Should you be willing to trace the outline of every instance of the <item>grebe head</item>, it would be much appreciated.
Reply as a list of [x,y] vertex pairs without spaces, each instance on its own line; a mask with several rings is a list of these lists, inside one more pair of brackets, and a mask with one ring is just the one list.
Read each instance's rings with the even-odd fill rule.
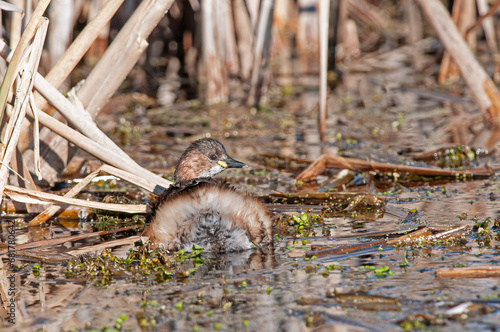
[[178,161],[174,175],[175,183],[200,178],[211,177],[221,172],[227,168],[241,168],[247,165],[229,157],[223,145],[215,139],[205,138],[194,142],[187,148]]

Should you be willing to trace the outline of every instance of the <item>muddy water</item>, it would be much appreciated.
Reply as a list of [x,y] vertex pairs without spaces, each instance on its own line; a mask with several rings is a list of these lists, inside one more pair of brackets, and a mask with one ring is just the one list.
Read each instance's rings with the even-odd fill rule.
[[[327,218],[315,229],[318,236],[298,237],[287,235],[278,237],[273,250],[222,256],[197,267],[189,277],[158,284],[153,278],[145,278],[138,282],[128,274],[116,275],[110,284],[103,286],[98,279],[67,279],[62,272],[62,264],[42,263],[39,277],[33,271],[34,262],[23,260],[27,265],[18,272],[18,287],[21,291],[19,312],[18,330],[43,329],[50,331],[107,327],[116,327],[116,318],[127,317],[122,327],[134,330],[197,330],[245,330],[294,331],[343,328],[356,331],[401,330],[401,321],[422,322],[432,329],[445,330],[490,330],[500,322],[499,278],[456,279],[436,278],[435,269],[448,267],[498,265],[498,229],[490,229],[494,238],[487,244],[479,240],[476,232],[459,242],[451,244],[426,244],[399,248],[391,247],[370,249],[308,260],[304,257],[311,245],[337,245],[356,244],[373,238],[363,236],[373,232],[409,229],[422,223],[439,228],[473,224],[472,218],[498,217],[498,207],[492,197],[498,197],[498,181],[487,181],[445,184],[446,195],[437,187],[414,188],[400,196],[409,203],[388,202],[395,209],[417,209],[419,216],[415,222],[402,224],[400,219],[386,213],[379,217],[348,214]],[[69,231],[74,234],[79,227],[69,228],[53,223],[53,238]],[[454,314],[452,308],[468,304],[472,307],[463,314]],[[377,273],[369,267],[385,267],[391,272]],[[123,256],[124,248],[114,248],[114,254]],[[81,232],[85,232],[86,222],[80,222]],[[189,262],[184,269],[192,268]]]
[[[274,248],[209,258],[202,254],[203,264],[197,266],[189,259],[177,266],[175,276],[159,283],[154,276],[137,276],[118,268],[110,279],[66,275],[68,251],[135,234],[128,233],[64,243],[53,248],[31,250],[35,255],[18,256],[16,275],[17,302],[16,325],[1,322],[5,330],[79,331],[106,328],[121,330],[165,330],[326,331],[341,329],[352,331],[386,331],[416,328],[445,331],[470,330],[493,330],[500,327],[500,278],[436,278],[436,270],[441,268],[497,266],[499,261],[500,240],[495,220],[499,218],[500,183],[494,176],[486,180],[463,181],[453,180],[429,181],[393,180],[361,174],[345,190],[358,193],[373,193],[387,201],[388,208],[362,208],[352,211],[325,211],[324,204],[305,205],[279,204],[270,196],[274,191],[299,193],[324,189],[336,171],[327,171],[313,183],[296,184],[293,179],[305,166],[298,161],[282,162],[261,154],[313,160],[323,152],[386,162],[415,164],[407,150],[420,152],[437,144],[429,128],[443,115],[439,100],[413,98],[414,102],[436,111],[426,117],[412,118],[414,105],[385,102],[395,96],[394,91],[368,110],[354,101],[344,102],[340,110],[332,105],[327,145],[318,144],[313,110],[315,94],[300,93],[286,101],[286,107],[260,110],[241,108],[200,108],[183,105],[171,110],[133,108],[116,115],[124,130],[109,133],[132,157],[152,170],[170,177],[176,160],[192,140],[209,135],[223,141],[231,155],[248,163],[251,167],[244,172],[229,171],[220,175],[239,189],[263,198],[274,213],[282,216],[276,231]],[[379,234],[412,230],[424,225],[444,229],[483,222],[488,218],[492,221],[486,234],[475,231],[455,241],[398,246],[375,247],[310,259],[305,256],[315,246],[344,246],[379,240]],[[136,221],[122,221],[107,226],[82,212],[77,220],[54,219],[48,227],[27,230],[25,226],[30,216],[3,216],[2,240],[8,235],[6,220],[16,220],[17,244],[96,231],[100,227],[116,228]],[[119,191],[137,200],[146,200],[148,196],[134,193],[112,180],[114,184],[89,189],[93,197]],[[304,232],[294,228],[291,213],[300,216],[304,211],[312,226]],[[498,162],[495,154],[484,159],[474,160],[472,166]],[[124,257],[131,246],[113,248],[112,255]],[[415,213],[415,217],[404,219],[409,210]],[[2,281],[10,273],[2,268]],[[314,216],[322,216],[314,226]],[[463,106],[473,108],[472,104],[465,101]]]

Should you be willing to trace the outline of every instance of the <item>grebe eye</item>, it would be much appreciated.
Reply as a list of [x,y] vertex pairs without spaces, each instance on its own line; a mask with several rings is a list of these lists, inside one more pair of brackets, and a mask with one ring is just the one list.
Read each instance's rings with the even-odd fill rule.
[[208,157],[213,161],[214,161],[218,159],[217,155],[216,154],[212,154]]

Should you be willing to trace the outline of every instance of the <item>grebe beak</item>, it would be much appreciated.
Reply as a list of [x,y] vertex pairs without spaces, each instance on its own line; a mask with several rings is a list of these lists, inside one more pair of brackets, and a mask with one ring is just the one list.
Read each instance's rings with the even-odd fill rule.
[[230,157],[229,157],[222,161],[223,160],[221,160],[217,162],[221,167],[226,168],[241,168],[246,166],[247,165],[234,159]]

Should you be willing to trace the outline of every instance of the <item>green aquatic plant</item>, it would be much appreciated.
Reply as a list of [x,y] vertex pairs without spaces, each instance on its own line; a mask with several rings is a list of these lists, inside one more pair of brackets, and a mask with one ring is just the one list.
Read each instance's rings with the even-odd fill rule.
[[359,268],[360,270],[364,270],[371,271],[375,276],[384,278],[393,274],[390,270],[389,266],[385,265],[377,268],[378,267],[372,266],[367,265],[365,266],[360,266]]
[[82,256],[77,259],[68,261],[62,270],[67,278],[85,278],[89,280],[96,281],[103,285],[108,285],[118,276],[129,275],[134,281],[139,282],[153,278],[159,283],[168,281],[172,279],[184,279],[195,273],[195,268],[205,263],[204,259],[200,256],[204,249],[197,246],[193,246],[193,251],[187,254],[182,250],[172,254],[161,248],[151,248],[151,244],[148,243],[135,248],[131,248],[126,257],[119,257],[112,254],[111,250],[107,249],[96,255],[92,255]]

